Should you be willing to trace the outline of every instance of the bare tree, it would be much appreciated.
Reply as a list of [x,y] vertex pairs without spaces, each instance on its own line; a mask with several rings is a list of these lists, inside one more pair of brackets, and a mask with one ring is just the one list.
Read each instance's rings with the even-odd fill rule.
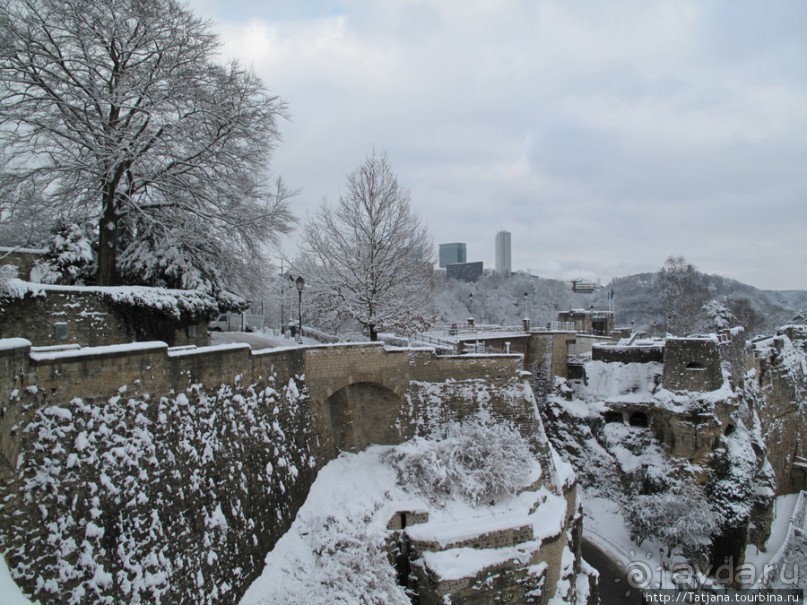
[[[0,193],[27,191],[36,199],[46,199],[53,213],[66,221],[97,220],[99,241],[97,282],[106,285],[119,279],[117,261],[127,245],[148,240],[153,250],[169,249],[189,228],[219,234],[199,258],[204,262],[224,252],[259,253],[262,242],[290,230],[293,220],[287,205],[289,193],[280,181],[273,190],[266,186],[268,162],[279,137],[276,121],[285,114],[284,102],[268,94],[255,74],[234,62],[224,65],[214,62],[218,41],[208,25],[174,0],[6,0],[0,9],[0,148],[3,154]],[[192,245],[182,250],[182,262],[194,264],[202,247]],[[138,252],[128,251],[127,267],[138,266],[131,258],[144,251],[141,245]],[[141,265],[159,266],[140,256]]]
[[433,289],[432,269],[434,260],[434,246],[426,228],[411,208],[409,191],[399,185],[386,154],[373,152],[347,177],[347,189],[334,209],[323,203],[318,215],[308,220],[304,227],[303,256],[309,259],[306,278],[312,289],[310,294],[334,310],[334,318],[350,318],[368,329],[371,340],[377,340],[378,330],[391,329],[409,333],[427,324]]
[[656,284],[662,303],[666,318],[667,328],[672,334],[681,335],[696,328],[703,306],[707,302],[709,295],[708,283],[704,275],[698,272],[696,267],[690,263],[683,257],[671,257],[666,260],[664,265],[656,275]]

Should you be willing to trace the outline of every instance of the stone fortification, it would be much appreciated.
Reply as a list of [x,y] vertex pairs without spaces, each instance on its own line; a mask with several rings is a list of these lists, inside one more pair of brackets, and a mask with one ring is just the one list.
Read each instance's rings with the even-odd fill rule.
[[664,355],[664,371],[662,383],[667,390],[674,391],[705,392],[718,390],[723,384],[723,377],[717,336],[708,336],[700,338],[667,338],[665,342]]
[[399,443],[442,422],[474,414],[509,420],[532,439],[537,453],[546,460],[550,457],[533,401],[521,382],[521,356],[439,357],[430,350],[385,349],[382,345],[329,346],[253,352],[245,344],[179,350],[157,342],[84,349],[38,349],[21,339],[1,340],[0,494],[3,504],[0,531],[5,557],[18,583],[42,602],[159,602],[233,603],[262,568],[263,557],[290,526],[320,468],[341,451],[361,449],[370,443]]

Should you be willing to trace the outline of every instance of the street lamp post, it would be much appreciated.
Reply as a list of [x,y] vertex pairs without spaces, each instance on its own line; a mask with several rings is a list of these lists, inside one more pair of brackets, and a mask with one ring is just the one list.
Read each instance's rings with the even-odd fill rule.
[[298,335],[297,342],[302,345],[302,318],[301,313],[302,295],[305,284],[305,280],[301,275],[295,280],[295,284],[298,292]]

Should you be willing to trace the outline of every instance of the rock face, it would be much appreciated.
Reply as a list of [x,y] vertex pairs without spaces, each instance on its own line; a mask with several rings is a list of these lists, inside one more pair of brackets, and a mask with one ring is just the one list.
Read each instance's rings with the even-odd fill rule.
[[[576,478],[570,466],[559,459],[546,438],[541,421],[536,412],[536,428],[529,437],[540,477],[505,505],[493,502],[483,507],[487,512],[482,516],[477,509],[473,518],[457,518],[449,522],[430,519],[428,514],[404,512],[393,518],[390,526],[396,529],[394,540],[399,546],[398,552],[405,555],[414,580],[411,584],[420,605],[503,603],[507,604],[544,603],[555,597],[563,602],[578,603],[596,602],[596,578],[581,571],[582,515],[576,487]],[[528,375],[524,377],[527,398],[532,400]]]
[[807,414],[807,325],[791,325],[779,329],[775,335],[754,340],[755,368],[755,383],[758,388],[757,407],[768,456],[776,478],[777,495],[793,493],[807,488]]
[[[765,544],[775,483],[763,437],[765,424],[758,412],[767,400],[754,377],[754,360],[741,327],[712,335],[594,346],[593,360],[584,363],[582,377],[559,381],[547,407],[548,427],[555,446],[573,461],[586,488],[622,503],[623,513],[638,538],[649,535],[667,540],[704,569],[711,563],[713,569],[727,562],[741,566],[746,543]],[[634,502],[663,502],[674,510],[687,511],[683,494],[691,494],[711,517],[709,539],[698,544],[654,526],[649,529],[642,524],[645,516]]]

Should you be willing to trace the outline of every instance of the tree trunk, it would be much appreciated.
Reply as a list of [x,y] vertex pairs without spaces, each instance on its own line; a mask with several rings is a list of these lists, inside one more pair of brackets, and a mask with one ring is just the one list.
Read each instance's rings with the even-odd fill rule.
[[372,324],[371,324],[367,327],[369,328],[370,340],[372,342],[376,342],[378,339],[378,334],[374,325]]
[[104,211],[99,224],[99,234],[98,265],[96,275],[97,285],[106,286],[115,285],[117,280],[116,262],[118,238],[117,214],[114,201],[113,194],[105,189],[103,204]]

